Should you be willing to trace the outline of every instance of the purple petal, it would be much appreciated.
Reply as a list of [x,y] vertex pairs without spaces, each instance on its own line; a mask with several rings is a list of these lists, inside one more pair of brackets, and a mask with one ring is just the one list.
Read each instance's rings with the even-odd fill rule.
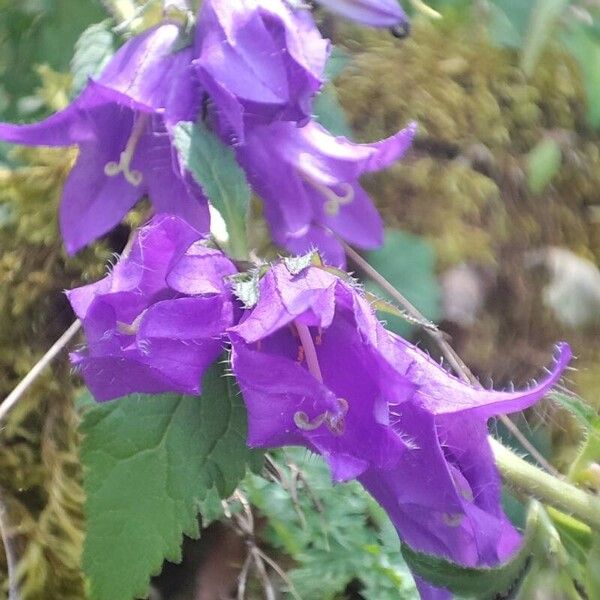
[[154,338],[162,338],[176,340],[191,340],[203,338],[211,338],[218,339],[227,328],[232,325],[233,317],[233,306],[229,300],[224,300],[223,295],[214,295],[207,297],[189,297],[162,301],[152,305],[144,314],[137,336],[138,340],[150,340]]
[[192,67],[193,51],[192,47],[175,50],[180,40],[180,27],[173,23],[164,23],[148,30],[132,39],[119,49],[102,73],[97,83],[105,89],[104,94],[115,102],[136,110],[147,112],[165,112],[165,119],[173,124],[180,120],[195,120],[200,102],[199,85]]
[[339,207],[337,215],[329,215],[323,209],[322,199],[319,206],[315,208],[315,213],[319,215],[316,219],[349,243],[365,249],[374,249],[380,247],[383,243],[384,230],[382,218],[369,197],[359,184],[353,185],[352,201]]
[[94,85],[88,85],[80,95],[66,108],[40,122],[26,125],[16,125],[0,123],[0,140],[7,142],[38,146],[68,146],[95,140],[97,133],[96,120],[98,116],[98,109],[101,109],[100,115],[105,114],[110,100],[100,94]]
[[434,414],[451,414],[466,411],[477,415],[483,421],[493,416],[522,410],[534,404],[542,398],[559,379],[572,356],[568,343],[562,343],[557,346],[558,357],[553,368],[542,382],[522,391],[514,392],[499,392],[476,388],[456,378],[420,350],[397,336],[393,336],[395,343],[395,353],[392,360],[399,372],[403,373],[419,386],[418,396],[421,402]]
[[173,263],[167,277],[168,286],[181,293],[189,295],[212,294],[224,292],[228,287],[225,282],[225,278],[237,272],[236,266],[218,250],[206,246],[201,242],[193,244],[188,248],[183,256]]
[[61,232],[67,251],[72,254],[115,227],[141,197],[140,191],[129,184],[121,177],[107,177],[102,169],[108,160],[97,152],[97,145],[81,147],[77,163],[71,171],[65,185],[59,211],[59,216]]
[[297,237],[289,236],[282,241],[282,246],[292,253],[298,255],[303,255],[312,250],[317,250],[325,263],[335,267],[344,269],[346,266],[346,258],[344,249],[337,237],[329,230],[318,225],[311,225],[306,234]]
[[195,184],[190,176],[183,171],[172,145],[170,137],[166,128],[162,123],[160,118],[156,117],[152,119],[152,125],[143,136],[138,145],[131,165],[133,169],[139,170],[143,178],[141,188],[146,190],[157,213],[167,213],[180,217],[204,235],[210,232],[210,219],[207,201],[199,186]]
[[201,82],[240,141],[244,140],[245,117],[258,122],[269,122],[273,120],[306,120],[310,115],[310,101],[321,85],[323,71],[328,51],[328,43],[321,38],[314,24],[303,11],[294,12],[280,0],[246,0],[236,3],[228,3],[206,0],[201,9],[196,39],[197,69]]
[[318,0],[319,4],[332,11],[339,14],[344,17],[365,25],[376,27],[393,27],[402,24],[408,24],[408,19],[405,13],[400,6],[397,0]]
[[170,379],[169,373],[164,373],[149,365],[141,363],[137,357],[110,356],[94,357],[86,357],[79,354],[72,354],[71,358],[75,367],[82,376],[95,399],[100,402],[118,398],[133,393],[141,393],[156,394],[177,391],[188,393],[188,389],[180,389],[180,383]]
[[253,343],[273,333],[302,316],[307,325],[328,326],[333,318],[335,288],[338,278],[320,269],[306,269],[300,276],[292,276],[283,264],[279,264],[263,277],[260,283],[260,302],[240,324],[230,329],[231,334],[239,336],[247,343]]

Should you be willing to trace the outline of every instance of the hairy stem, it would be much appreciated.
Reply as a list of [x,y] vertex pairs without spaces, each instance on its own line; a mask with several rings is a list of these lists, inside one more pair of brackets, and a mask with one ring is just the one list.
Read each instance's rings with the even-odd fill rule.
[[600,498],[587,493],[571,484],[546,473],[520,457],[495,439],[490,437],[489,440],[499,469],[504,479],[517,490],[559,509],[567,512],[596,530],[600,532]]

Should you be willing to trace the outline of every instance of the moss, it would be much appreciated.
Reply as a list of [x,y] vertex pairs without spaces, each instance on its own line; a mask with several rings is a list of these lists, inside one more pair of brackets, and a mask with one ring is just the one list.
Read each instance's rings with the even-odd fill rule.
[[[63,354],[42,376],[20,401],[0,435],[0,493],[7,511],[4,524],[19,559],[17,569],[21,599],[54,599],[85,599],[84,579],[79,566],[83,536],[83,497],[73,396],[77,382],[71,376],[67,357]],[[59,235],[57,222],[58,206],[64,182],[76,155],[76,150],[16,148],[7,155],[10,166],[0,164],[0,397],[7,395],[74,319],[63,290],[102,277],[116,240],[109,238],[72,257],[66,255]],[[69,79],[42,68],[40,72],[43,83],[40,94],[54,109],[66,101]],[[6,560],[0,562],[0,568],[6,573]],[[8,583],[4,580],[3,589],[6,595]]]
[[[571,58],[554,47],[546,52],[532,79],[528,81],[518,67],[518,57],[513,52],[492,47],[480,31],[463,23],[416,22],[410,39],[399,41],[366,30],[348,29],[343,33],[353,56],[352,64],[336,82],[339,96],[358,138],[367,141],[387,136],[414,118],[420,124],[415,146],[400,164],[367,180],[366,184],[388,223],[428,237],[437,250],[439,271],[465,261],[495,275],[487,302],[475,324],[468,331],[445,324],[455,335],[453,345],[484,382],[493,381],[495,386],[526,385],[551,360],[550,351],[557,339],[568,339],[583,370],[567,381],[589,400],[600,396],[599,359],[596,349],[599,330],[574,331],[562,326],[544,305],[540,294],[545,282],[544,275],[527,270],[524,259],[528,250],[551,245],[564,246],[600,265],[600,148],[598,136],[585,122],[586,105],[579,73]],[[526,154],[548,135],[558,142],[562,151],[562,166],[550,185],[539,196],[529,193],[526,180]],[[534,420],[551,422],[557,464],[564,466],[575,453],[580,433],[565,414],[547,404],[535,410]]]

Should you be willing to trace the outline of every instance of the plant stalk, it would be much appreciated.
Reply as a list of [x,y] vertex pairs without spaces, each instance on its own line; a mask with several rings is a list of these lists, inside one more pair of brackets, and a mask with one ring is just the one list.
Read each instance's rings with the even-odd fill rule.
[[489,439],[500,473],[507,484],[524,493],[558,509],[567,512],[596,530],[600,532],[600,498],[584,491],[565,481],[558,479],[526,461],[491,436]]

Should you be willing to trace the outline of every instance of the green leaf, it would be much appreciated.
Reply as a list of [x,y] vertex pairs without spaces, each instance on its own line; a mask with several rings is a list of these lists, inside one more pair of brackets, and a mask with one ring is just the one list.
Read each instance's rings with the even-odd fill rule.
[[588,556],[588,560],[585,575],[585,586],[589,599],[600,598],[600,570],[598,567],[600,564],[600,537],[597,533]]
[[501,46],[516,48],[521,47],[529,24],[535,0],[520,0],[516,3],[515,0],[492,0],[489,4],[489,21],[488,26],[492,41]]
[[248,475],[241,487],[252,503],[268,519],[261,535],[269,545],[280,549],[294,560],[294,566],[289,575],[300,597],[306,600],[331,600],[346,597],[345,588],[350,582],[359,582],[361,586],[360,596],[368,600],[419,600],[411,575],[402,558],[397,534],[386,513],[356,481],[333,486],[328,466],[320,456],[315,456],[300,448],[290,448],[275,453],[272,457],[280,477],[274,481]]
[[180,546],[183,535],[199,536],[197,513],[202,502],[211,500],[209,495],[213,487],[222,498],[231,495],[255,455],[246,448],[246,418],[244,408],[230,378],[223,377],[223,366],[216,364],[204,376],[202,398],[170,394],[157,396],[133,395],[101,405],[87,411],[82,424],[83,433],[82,460],[85,470],[87,532],[83,562],[84,570],[91,583],[91,600],[129,600],[146,594],[150,576],[159,572],[164,559],[177,561],[181,559]]
[[521,57],[521,66],[527,76],[531,76],[542,52],[556,25],[561,15],[570,3],[570,0],[537,0],[531,14],[528,30],[523,45]]
[[[372,266],[382,275],[414,305],[419,309],[424,316],[432,321],[437,321],[441,317],[440,304],[440,289],[435,274],[435,253],[432,246],[422,238],[405,232],[394,230],[387,230],[384,243],[380,249],[366,253],[365,257]],[[387,310],[381,317],[387,321],[387,327],[403,336],[408,336],[413,326],[407,321],[398,316],[391,315]],[[376,285],[370,282],[366,284],[367,289],[379,297],[393,302],[391,298]]]
[[92,25],[83,31],[75,45],[75,51],[71,61],[71,71],[73,75],[72,94],[77,95],[84,87],[89,77],[98,77],[116,50],[115,38],[111,30],[109,19]]
[[558,172],[562,162],[562,153],[558,144],[554,140],[546,139],[538,143],[528,154],[526,167],[528,187],[533,194],[540,194],[547,187]]
[[570,465],[568,475],[572,481],[600,493],[600,416],[594,408],[588,405],[585,401],[574,394],[567,394],[555,392],[550,396],[555,402],[573,414],[585,434],[585,438],[574,461]]
[[226,224],[229,236],[229,249],[232,256],[238,259],[245,259],[248,253],[247,248],[246,222],[251,194],[244,172],[237,162],[233,150],[224,144],[202,123],[181,122],[175,128],[174,141],[184,165],[191,173],[215,208],[220,212]]
[[532,560],[532,554],[544,538],[543,533],[546,529],[543,517],[543,509],[536,503],[532,503],[528,518],[526,533],[521,547],[512,560],[496,567],[482,567],[478,568],[461,566],[439,557],[418,552],[402,543],[402,554],[414,573],[422,577],[434,586],[445,588],[455,594],[468,598],[475,598],[479,600],[491,600],[516,588],[524,577]]
[[[106,17],[101,5],[97,0],[35,0],[23,1],[5,0],[0,3],[0,84],[0,94],[6,101],[2,111],[3,120],[20,120],[25,116],[18,111],[24,97],[33,94],[40,81],[35,66],[47,63],[52,69],[62,72],[68,71],[74,45],[81,32],[91,24]],[[34,118],[37,114],[28,114],[27,119]]]
[[571,25],[570,30],[563,35],[563,41],[578,63],[583,76],[583,80],[587,98],[587,118],[590,125],[596,128],[600,126],[600,70],[598,66],[600,62],[600,40],[590,29],[583,25]]
[[352,60],[349,52],[338,46],[334,46],[331,51],[325,70],[325,75],[328,80],[332,80],[339,76]]
[[316,120],[334,135],[352,138],[352,132],[345,113],[340,103],[337,91],[332,84],[326,84],[320,94],[315,97],[313,108]]
[[587,430],[594,427],[600,427],[600,417],[595,409],[578,396],[570,393],[568,394],[554,391],[549,396],[550,399],[572,414],[577,420],[581,427]]

